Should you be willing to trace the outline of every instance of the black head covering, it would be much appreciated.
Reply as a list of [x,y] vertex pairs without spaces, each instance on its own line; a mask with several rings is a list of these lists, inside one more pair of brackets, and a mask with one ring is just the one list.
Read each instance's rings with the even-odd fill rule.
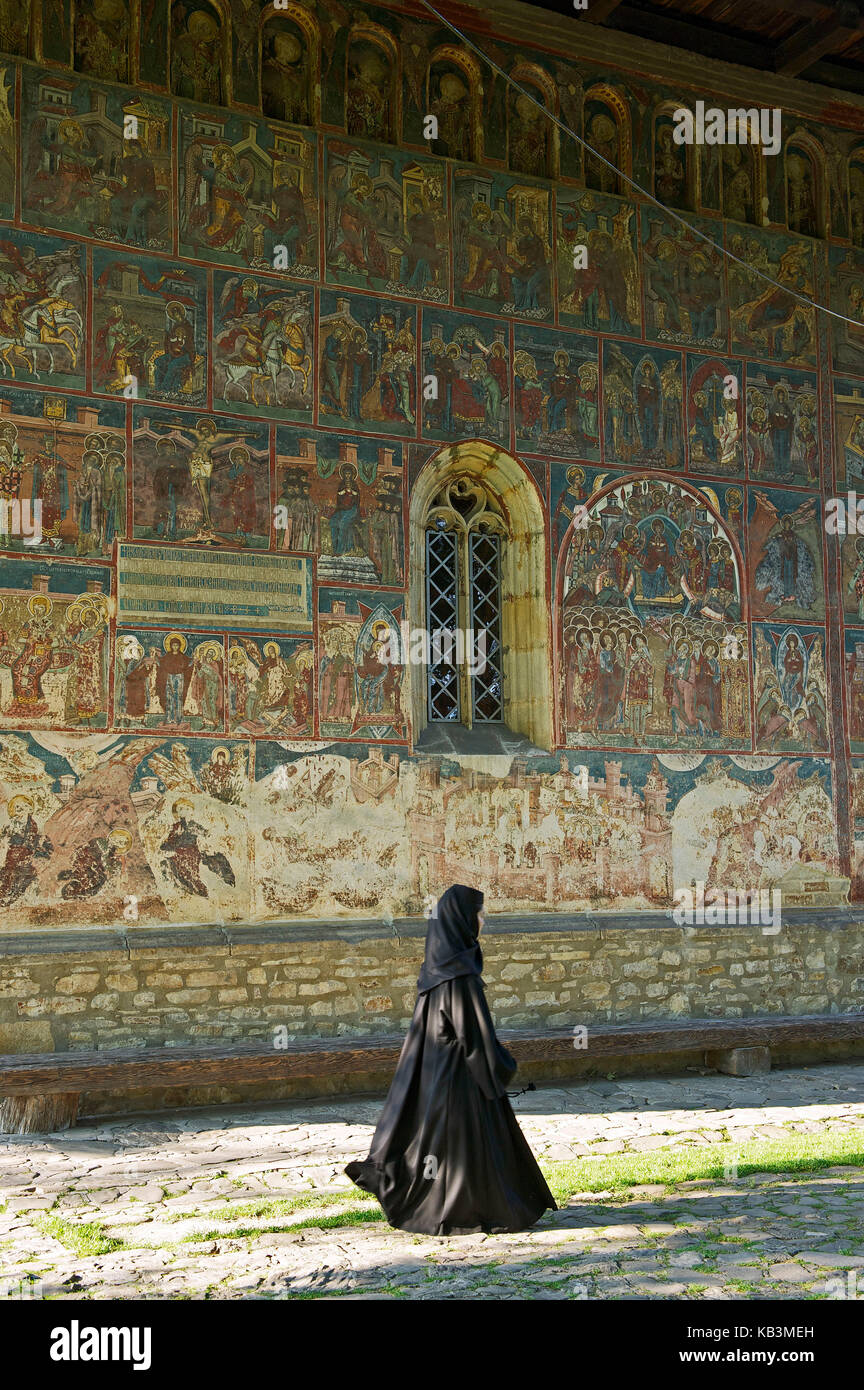
[[483,960],[478,938],[478,915],[485,897],[480,891],[463,885],[453,885],[442,895],[428,923],[424,961],[418,980],[418,993],[424,993],[450,979],[471,974],[482,975]]

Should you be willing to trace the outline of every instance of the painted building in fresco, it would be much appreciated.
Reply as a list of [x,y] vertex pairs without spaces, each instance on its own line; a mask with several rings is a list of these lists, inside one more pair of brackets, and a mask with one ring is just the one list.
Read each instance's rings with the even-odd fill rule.
[[[169,0],[36,0],[32,8],[2,0],[0,33],[0,500],[42,499],[42,542],[29,545],[8,506],[0,539],[0,929],[122,922],[229,922],[408,915],[454,879],[483,886],[493,911],[666,908],[677,885],[782,889],[790,905],[841,904],[864,894],[864,537],[825,534],[825,499],[864,486],[864,327],[815,314],[796,293],[861,319],[864,302],[864,107],[786,82],[780,154],[748,146],[677,146],[671,112],[681,104],[745,105],[719,65],[706,88],[662,78],[651,47],[629,39],[614,63],[573,23],[554,51],[492,34],[485,12],[476,33],[505,69],[604,157],[776,285],[695,237],[554,126],[418,7]],[[459,668],[461,751],[436,751],[424,665],[411,664],[412,632],[431,624],[427,534],[436,528],[467,556],[492,546],[500,680],[481,696]],[[515,757],[481,737],[482,699],[521,740]]]

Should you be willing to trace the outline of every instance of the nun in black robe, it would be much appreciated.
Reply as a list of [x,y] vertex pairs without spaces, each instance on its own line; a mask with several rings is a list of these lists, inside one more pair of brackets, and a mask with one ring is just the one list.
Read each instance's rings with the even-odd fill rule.
[[366,1161],[351,1162],[345,1171],[357,1186],[377,1197],[391,1226],[408,1231],[439,1235],[522,1231],[535,1224],[545,1211],[557,1207],[512,1110],[505,1090],[518,1066],[508,1051],[498,1042],[481,980],[482,956],[478,940],[483,894],[460,884],[445,891],[429,921],[424,959],[413,1017]]

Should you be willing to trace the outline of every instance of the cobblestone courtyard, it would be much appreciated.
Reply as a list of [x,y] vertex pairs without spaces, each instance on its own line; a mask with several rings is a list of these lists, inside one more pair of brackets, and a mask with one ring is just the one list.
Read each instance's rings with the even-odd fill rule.
[[[362,1219],[376,1208],[358,1192],[356,1202],[338,1201],[346,1161],[365,1154],[381,1101],[342,1099],[194,1110],[94,1122],[61,1134],[0,1138],[0,1290],[8,1297],[22,1279],[47,1299],[304,1297],[541,1299],[610,1298],[777,1299],[827,1297],[826,1282],[856,1271],[858,1293],[864,1297],[864,1171],[846,1166],[799,1174],[754,1174],[730,1181],[701,1181],[577,1195],[530,1232],[507,1236],[427,1237],[392,1231],[384,1221]],[[748,1079],[691,1073],[654,1079],[572,1083],[522,1095],[513,1105],[540,1162],[732,1142],[857,1129],[864,1140],[864,1066],[863,1062],[788,1070]],[[289,1199],[300,1194],[306,1204],[282,1216],[227,1213],[224,1208]],[[103,1254],[75,1251],[75,1235],[87,1236],[90,1223],[99,1223]],[[343,1224],[352,1211],[359,1224]]]

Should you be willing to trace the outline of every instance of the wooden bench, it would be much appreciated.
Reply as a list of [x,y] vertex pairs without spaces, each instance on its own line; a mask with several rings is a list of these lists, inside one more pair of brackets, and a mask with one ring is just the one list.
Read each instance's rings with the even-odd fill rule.
[[[169,1087],[218,1085],[351,1075],[392,1073],[399,1056],[403,1037],[299,1038],[280,1048],[260,1041],[201,1047],[171,1047],[36,1054],[0,1055],[0,1133],[36,1133],[68,1128],[75,1123],[81,1093]],[[520,1065],[573,1060],[575,1056],[589,1060],[700,1052],[710,1066],[741,1075],[770,1066],[770,1048],[864,1040],[864,1012],[858,1014],[758,1017],[746,1019],[688,1019],[589,1025],[584,1040],[568,1028],[498,1032]],[[740,1055],[756,1050],[758,1057]]]

